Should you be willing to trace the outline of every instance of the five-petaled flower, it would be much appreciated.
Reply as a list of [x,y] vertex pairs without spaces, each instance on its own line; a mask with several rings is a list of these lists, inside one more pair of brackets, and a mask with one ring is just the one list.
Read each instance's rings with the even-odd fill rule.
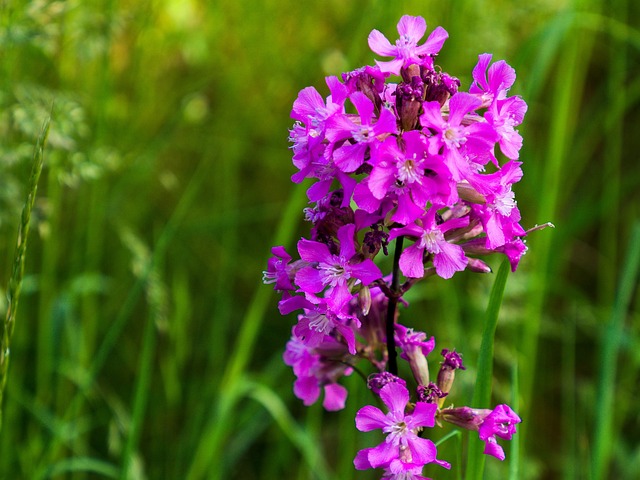
[[375,447],[364,449],[358,453],[354,462],[357,469],[380,468],[389,468],[393,471],[406,470],[411,470],[429,463],[437,463],[449,469],[449,464],[436,458],[437,452],[436,446],[432,441],[418,436],[419,431],[426,427],[434,427],[435,421],[436,405],[419,402],[415,403],[412,413],[406,413],[409,402],[409,392],[403,384],[393,382],[386,385],[380,390],[380,397],[389,410],[386,414],[376,407],[366,406],[360,409],[356,415],[356,428],[363,432],[380,429],[388,436],[384,442]]

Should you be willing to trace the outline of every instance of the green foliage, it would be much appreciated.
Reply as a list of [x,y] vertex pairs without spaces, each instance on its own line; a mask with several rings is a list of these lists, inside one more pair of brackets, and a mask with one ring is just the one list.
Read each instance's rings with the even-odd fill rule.
[[[304,187],[290,184],[291,166],[287,142],[290,106],[301,88],[312,85],[327,93],[321,78],[374,61],[365,39],[373,27],[391,35],[401,14],[423,15],[431,28],[441,24],[450,34],[438,62],[468,86],[478,53],[489,52],[513,65],[519,75],[515,87],[529,104],[521,156],[525,175],[516,192],[525,228],[551,220],[558,227],[533,233],[520,269],[508,277],[493,339],[493,375],[480,363],[484,313],[497,275],[456,275],[451,281],[429,280],[411,290],[411,307],[400,311],[404,321],[437,336],[438,346],[463,352],[467,370],[459,373],[449,400],[458,406],[472,403],[476,379],[491,391],[491,403],[511,403],[524,419],[503,463],[487,457],[484,478],[636,478],[639,462],[637,405],[640,365],[640,319],[635,261],[638,242],[630,233],[640,217],[640,171],[637,166],[640,89],[640,4],[621,0],[600,4],[599,0],[459,2],[365,0],[312,2],[266,0],[261,2],[20,0],[2,6],[0,23],[0,287],[10,289],[16,239],[37,137],[45,118],[52,115],[43,172],[31,219],[32,228],[3,401],[3,423],[0,435],[0,479],[161,478],[380,478],[379,472],[354,472],[352,463],[356,450],[374,445],[380,438],[355,432],[353,414],[373,397],[356,374],[346,379],[350,392],[346,411],[328,414],[317,405],[305,409],[290,391],[293,376],[280,360],[292,324],[278,315],[275,295],[259,281],[272,245],[292,247],[303,230]],[[448,427],[434,429],[440,457],[454,464],[451,471],[425,469],[425,475],[440,479],[462,478],[467,459],[468,437]]]

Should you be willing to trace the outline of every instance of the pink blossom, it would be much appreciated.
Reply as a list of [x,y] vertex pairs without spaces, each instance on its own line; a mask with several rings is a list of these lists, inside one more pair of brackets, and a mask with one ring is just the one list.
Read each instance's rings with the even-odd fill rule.
[[424,44],[417,46],[426,32],[427,25],[423,17],[404,15],[397,24],[397,30],[400,36],[393,46],[382,33],[375,29],[369,34],[368,43],[373,52],[385,57],[395,57],[390,61],[375,61],[382,72],[387,72],[399,75],[401,68],[405,68],[412,64],[423,65],[428,68],[433,68],[433,57],[439,52],[449,34],[441,27],[437,27],[429,36]]

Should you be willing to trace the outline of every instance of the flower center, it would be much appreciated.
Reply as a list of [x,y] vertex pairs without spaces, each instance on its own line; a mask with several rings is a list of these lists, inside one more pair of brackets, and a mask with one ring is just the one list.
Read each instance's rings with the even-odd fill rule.
[[330,285],[332,288],[339,284],[344,284],[350,277],[349,273],[342,264],[337,263],[332,265],[324,263],[320,263],[319,268],[321,271],[322,281],[324,285]]
[[397,179],[404,184],[417,182],[420,183],[420,173],[417,167],[416,162],[417,159],[415,153],[412,158],[408,158],[403,161],[399,162],[398,167]]
[[459,127],[454,127],[447,124],[445,130],[443,134],[444,140],[449,148],[459,148],[461,144],[465,143],[467,139],[464,135],[464,130]]
[[429,253],[437,254],[441,252],[441,249],[439,245],[440,242],[445,241],[441,231],[437,230],[431,230],[423,234],[420,241],[420,247],[426,249]]
[[358,129],[353,131],[352,136],[357,143],[367,143],[371,141],[375,136],[374,132],[372,127],[367,125],[363,125]]
[[331,333],[333,326],[330,320],[326,315],[318,313],[313,313],[307,317],[309,321],[309,328],[315,331],[327,334]]
[[502,195],[496,197],[495,204],[496,209],[501,215],[505,216],[509,216],[512,209],[516,207],[517,203],[515,199],[515,193],[510,189]]

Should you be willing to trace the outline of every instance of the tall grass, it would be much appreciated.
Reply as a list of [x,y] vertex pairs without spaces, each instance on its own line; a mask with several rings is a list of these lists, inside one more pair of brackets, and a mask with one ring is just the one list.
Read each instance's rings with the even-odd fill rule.
[[[490,356],[483,345],[483,321],[493,285],[504,281],[497,258],[492,264],[497,273],[485,276],[458,275],[448,282],[431,281],[412,289],[403,320],[436,336],[440,346],[464,353],[467,370],[459,374],[450,400],[457,405],[472,404],[475,384],[491,387],[477,401],[517,405],[523,421],[504,464],[487,457],[484,478],[633,478],[640,465],[636,434],[639,326],[636,259],[640,173],[637,164],[640,87],[640,10],[634,2],[585,0],[515,2],[354,1],[166,2],[64,2],[19,0],[2,6],[0,41],[0,286],[10,288],[17,228],[32,161],[34,137],[54,104],[45,164],[31,220],[32,230],[5,387],[0,445],[0,478],[300,478],[379,478],[379,473],[353,471],[354,453],[375,441],[355,431],[353,417],[358,408],[372,399],[357,374],[345,379],[351,392],[345,412],[328,414],[317,405],[306,410],[291,393],[292,375],[280,359],[293,322],[278,315],[275,296],[259,280],[272,244],[291,247],[308,226],[303,224],[304,186],[294,187],[287,138],[290,107],[300,89],[312,84],[325,93],[322,77],[373,62],[365,37],[375,27],[391,36],[402,13],[424,15],[430,28],[441,25],[451,34],[437,62],[468,86],[478,53],[490,52],[514,66],[519,76],[513,89],[530,104],[524,126],[523,177],[516,191],[525,228],[551,220],[558,227],[532,233],[521,266],[506,282],[500,311],[490,315],[497,324]],[[433,430],[440,454],[455,467],[427,471],[434,479],[483,477],[473,465],[474,443],[455,429]]]

